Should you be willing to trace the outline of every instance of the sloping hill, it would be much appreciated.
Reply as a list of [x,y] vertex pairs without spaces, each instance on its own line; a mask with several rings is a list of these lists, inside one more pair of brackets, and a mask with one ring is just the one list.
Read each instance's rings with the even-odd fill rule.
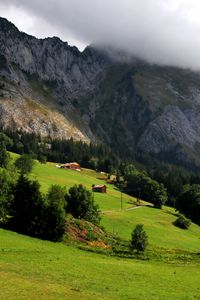
[[[96,172],[92,170],[86,169],[82,169],[81,172],[65,169],[56,168],[56,163],[48,163],[44,165],[37,162],[32,173],[31,178],[36,178],[40,183],[43,191],[47,191],[50,185],[54,184],[58,184],[64,186],[68,189],[75,184],[80,184],[84,185],[87,189],[91,190],[93,184],[100,184],[98,185],[107,184],[107,194],[101,193],[93,193],[94,199],[99,205],[101,210],[120,210],[121,206],[121,194],[119,190],[113,185],[107,183],[105,179],[105,175]],[[136,199],[132,197],[125,194],[122,194],[123,207],[126,208],[132,207],[136,200]]]
[[[5,300],[12,299],[76,299],[91,300],[89,299],[122,300],[134,299],[139,300],[166,300],[199,299],[200,295],[199,281],[200,277],[200,260],[199,256],[200,242],[200,227],[192,224],[189,230],[182,230],[175,227],[173,223],[176,218],[174,209],[165,207],[161,210],[143,206],[136,209],[129,201],[134,199],[123,193],[123,210],[120,209],[121,194],[113,186],[109,186],[107,194],[95,194],[94,198],[103,211],[101,224],[109,231],[128,241],[132,230],[136,224],[142,223],[149,236],[149,246],[144,260],[130,259],[109,256],[109,252],[105,255],[83,251],[75,247],[69,246],[63,243],[55,243],[43,241],[0,229],[0,277],[1,283],[0,298]],[[102,183],[103,179],[98,179],[100,174],[93,171],[85,169],[81,172],[57,169],[54,163],[41,164],[37,163],[30,177],[39,180],[43,191],[46,191],[51,184],[59,184],[68,188],[74,184],[83,184],[90,189],[92,183]]]
[[149,246],[151,250],[156,251],[162,248],[167,251],[174,251],[181,250],[198,253],[200,249],[200,228],[198,225],[192,224],[188,230],[185,230],[175,227],[173,223],[177,219],[177,214],[174,209],[167,207],[163,207],[163,210],[155,209],[152,207],[142,207],[137,209],[128,211],[124,211],[112,212],[108,214],[104,214],[102,219],[102,223],[105,228],[111,232],[114,232],[121,237],[125,239],[130,239],[131,233],[137,223],[144,224],[145,231],[147,232],[149,240]]
[[74,300],[78,299],[85,300],[101,299],[110,300],[126,300],[130,299],[141,300],[168,300],[199,299],[200,295],[199,283],[200,277],[200,264],[196,260],[191,263],[177,262],[174,264],[157,261],[145,261],[115,258],[87,252],[58,243],[47,242],[27,237],[11,232],[0,229],[0,277],[1,283],[0,298],[6,300],[14,299],[18,300],[25,299],[35,300],[36,299],[67,299]]
[[[122,238],[128,240],[130,239],[131,233],[136,224],[140,223],[144,224],[145,230],[147,231],[149,238],[150,248],[161,248],[179,250],[185,250],[191,252],[198,252],[200,248],[200,227],[194,224],[187,230],[183,230],[176,227],[173,224],[177,217],[177,213],[173,208],[165,207],[161,210],[155,209],[150,205],[137,208],[135,205],[136,199],[119,191],[115,186],[106,183],[105,176],[92,170],[85,169],[81,172],[56,168],[56,164],[52,163],[48,163],[44,165],[37,162],[31,175],[31,178],[36,179],[40,182],[42,189],[45,193],[51,184],[58,184],[66,187],[67,189],[75,184],[83,184],[87,189],[91,190],[92,184],[107,184],[108,189],[106,194],[98,193],[93,193],[95,202],[98,203],[103,214],[101,223],[107,231],[109,231],[118,235]],[[122,201],[122,210],[121,207],[121,199]],[[144,202],[143,202],[143,204],[149,204]]]

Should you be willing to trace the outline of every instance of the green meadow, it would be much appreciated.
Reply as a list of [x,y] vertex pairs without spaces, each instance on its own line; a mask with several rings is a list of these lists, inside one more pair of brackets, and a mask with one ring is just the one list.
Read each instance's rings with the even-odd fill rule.
[[0,280],[1,284],[0,295],[0,299],[8,300],[13,299],[68,299],[72,300],[81,299],[87,300],[98,299],[104,299],[109,300],[113,299],[164,300],[184,300],[200,299],[200,288],[199,284],[200,274],[200,265],[197,261],[189,264],[183,263],[169,263],[151,260],[146,261],[131,259],[124,259],[86,252],[73,247],[64,245],[61,243],[54,243],[35,239],[4,230],[0,230]]
[[[200,227],[194,224],[186,231],[172,225],[176,218],[176,213],[174,209],[166,207],[160,210],[147,206],[138,207],[134,206],[136,199],[121,193],[112,185],[108,185],[107,194],[94,193],[94,199],[99,205],[102,212],[101,224],[106,230],[115,234],[125,240],[130,240],[131,232],[136,224],[142,223],[148,235],[149,243],[146,259],[130,259],[88,252],[72,246],[68,246],[62,243],[53,243],[28,237],[12,232],[0,229],[0,280],[1,284],[0,299],[83,299],[87,300],[94,299],[104,299],[169,300],[189,300],[200,299]],[[92,184],[104,184],[103,175],[94,171],[85,169],[81,172],[56,168],[55,164],[49,163],[42,165],[37,162],[30,177],[39,181],[43,192],[47,191],[50,185],[57,184],[64,186],[68,189],[75,184],[82,184],[91,190]],[[121,210],[121,195],[124,204]]]
[[40,182],[42,191],[45,193],[52,184],[57,184],[65,187],[68,189],[72,186],[76,184],[80,184],[84,185],[87,189],[91,190],[93,184],[100,184],[98,185],[106,184],[107,186],[107,194],[95,193],[93,194],[95,202],[99,204],[101,210],[121,210],[121,195],[122,197],[123,208],[128,208],[133,206],[132,202],[136,202],[135,198],[129,196],[125,194],[120,195],[122,194],[117,188],[110,184],[108,184],[103,179],[105,176],[92,170],[84,169],[80,172],[72,170],[66,169],[61,169],[56,167],[56,164],[52,163],[48,163],[44,165],[37,162],[31,175],[31,179],[35,179]]

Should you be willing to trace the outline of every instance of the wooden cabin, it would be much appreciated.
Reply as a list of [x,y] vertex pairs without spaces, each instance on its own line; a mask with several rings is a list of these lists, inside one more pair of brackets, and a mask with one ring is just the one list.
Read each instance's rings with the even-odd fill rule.
[[76,162],[72,162],[64,164],[63,164],[59,167],[61,168],[74,170],[79,171],[81,171],[81,169],[80,165]]
[[92,185],[92,191],[95,192],[106,193],[107,189],[106,185]]

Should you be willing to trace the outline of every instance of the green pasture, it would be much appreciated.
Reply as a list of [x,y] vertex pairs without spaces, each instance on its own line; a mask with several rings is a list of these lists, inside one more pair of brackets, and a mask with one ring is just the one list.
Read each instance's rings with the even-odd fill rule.
[[[122,193],[123,207],[121,211],[121,193],[112,185],[108,185],[108,190],[106,194],[94,193],[94,200],[99,204],[102,211],[102,218],[101,223],[107,231],[111,232],[126,240],[130,240],[131,233],[136,224],[142,223],[148,235],[149,241],[148,251],[150,260],[128,259],[88,252],[60,243],[53,243],[28,237],[12,232],[0,229],[0,280],[1,284],[0,299],[6,300],[15,299],[28,299],[32,300],[36,299],[47,300],[55,299],[84,300],[113,300],[195,300],[200,299],[200,227],[194,224],[187,230],[183,230],[176,227],[172,224],[176,218],[176,213],[174,209],[165,207],[161,210],[145,206],[130,210],[126,209],[134,207],[135,199]],[[37,162],[30,177],[39,181],[43,192],[47,191],[51,184],[58,184],[68,189],[75,184],[82,184],[91,190],[92,184],[105,184],[101,174],[85,169],[81,172],[59,169],[53,163],[41,164]]]
[[92,170],[87,169],[83,169],[79,172],[73,170],[57,168],[55,163],[39,164],[41,163],[36,162],[32,173],[30,177],[39,181],[40,182],[42,191],[45,193],[52,184],[56,184],[64,186],[68,189],[75,184],[80,184],[84,185],[87,189],[91,190],[92,184],[101,184],[99,185],[106,184],[107,186],[107,194],[97,193],[93,194],[95,202],[99,204],[101,210],[121,210],[121,197],[122,195],[123,208],[132,207],[134,205],[130,202],[135,202],[135,198],[129,196],[125,194],[121,194],[121,193],[114,185],[108,184],[103,179],[103,175]]
[[200,252],[200,227],[194,224],[192,224],[188,230],[181,229],[174,226],[173,223],[177,218],[175,210],[171,208],[165,207],[161,210],[150,207],[140,207],[134,210],[126,211],[112,212],[103,214],[102,219],[102,224],[107,230],[116,234],[125,239],[130,239],[131,233],[136,224],[140,223],[144,225],[145,230],[148,234],[149,242],[151,248],[156,247],[160,247],[177,250],[178,249],[195,252]]
[[17,299],[15,300],[28,299],[33,300],[38,299],[42,300],[61,299],[74,300],[78,299],[83,300],[113,300],[172,300],[192,300],[200,298],[200,264],[196,261],[190,264],[178,263],[173,264],[156,261],[145,261],[129,259],[123,259],[87,252],[59,243],[55,243],[43,241],[0,229],[0,280],[1,284],[0,295],[0,299],[4,300]]
[[[97,193],[93,193],[95,202],[98,203],[103,213],[101,223],[105,228],[106,230],[119,236],[124,239],[129,240],[131,235],[131,233],[136,224],[141,223],[143,224],[149,238],[149,247],[152,249],[156,247],[174,250],[178,249],[195,252],[200,251],[200,227],[194,224],[187,230],[180,229],[174,226],[173,223],[177,218],[175,210],[173,208],[165,207],[161,210],[150,207],[141,207],[130,210],[126,210],[135,206],[131,203],[135,203],[136,199],[120,192],[114,185],[107,184],[107,194]],[[103,175],[92,170],[84,169],[80,172],[66,169],[62,169],[56,168],[56,163],[41,164],[37,161],[30,177],[39,181],[41,185],[41,190],[45,193],[52,184],[58,184],[64,186],[68,189],[75,184],[82,184],[91,191],[92,184],[106,184],[106,182],[102,179]],[[122,197],[123,208],[121,211],[121,198]],[[11,154],[15,157],[17,155]]]

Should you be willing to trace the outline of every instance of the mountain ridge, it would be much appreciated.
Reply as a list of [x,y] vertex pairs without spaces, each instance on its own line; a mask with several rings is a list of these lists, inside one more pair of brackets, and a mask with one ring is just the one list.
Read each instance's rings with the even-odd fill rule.
[[89,46],[82,52],[56,37],[51,38],[39,39],[20,32],[13,24],[4,19],[0,18],[0,115],[2,127],[21,128],[26,131],[48,136],[67,139],[72,137],[76,140],[82,140],[86,142],[103,142],[107,144],[122,157],[127,157],[132,160],[141,159],[147,155],[156,159],[173,162],[195,167],[200,167],[200,119],[199,115],[200,107],[200,74],[190,70],[167,66],[152,65],[134,58],[124,59],[120,61],[118,53]]

